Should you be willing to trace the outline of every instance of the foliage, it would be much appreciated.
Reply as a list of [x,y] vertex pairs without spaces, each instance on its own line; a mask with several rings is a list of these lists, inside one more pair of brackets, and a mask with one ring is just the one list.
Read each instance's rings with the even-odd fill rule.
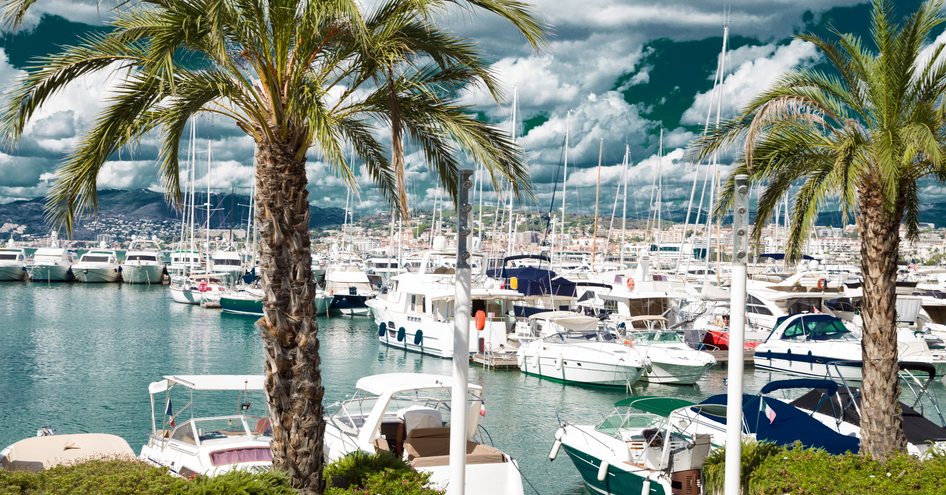
[[357,487],[362,486],[370,475],[387,470],[398,472],[411,472],[412,468],[407,463],[390,452],[369,453],[361,451],[356,451],[332,463],[325,468],[326,485],[339,488]]
[[20,471],[8,471],[0,470],[0,495],[17,495],[21,494],[40,495],[163,495],[171,493],[185,493],[187,485],[186,480],[169,476],[166,469],[149,466],[143,462],[119,460],[95,460],[69,466],[60,466],[36,473]]
[[[943,494],[942,481],[946,475],[946,456],[935,454],[924,460],[901,452],[884,461],[874,460],[863,454],[832,455],[820,449],[806,449],[798,445],[791,447],[783,447],[770,444],[757,444],[743,443],[742,493],[749,495],[846,495],[860,493],[876,495],[900,495],[906,493],[922,495]],[[718,495],[723,493],[724,450],[712,453],[704,465],[704,481],[707,495]]]
[[280,471],[273,470],[260,473],[251,473],[243,471],[233,472],[211,478],[205,477],[199,477],[187,484],[181,495],[295,495],[299,492],[292,488],[289,478]]
[[405,471],[393,469],[387,469],[369,475],[361,486],[353,486],[346,489],[331,487],[326,490],[326,495],[373,495],[377,494],[392,495],[443,495],[443,491],[428,487],[429,481],[429,474],[411,470]]

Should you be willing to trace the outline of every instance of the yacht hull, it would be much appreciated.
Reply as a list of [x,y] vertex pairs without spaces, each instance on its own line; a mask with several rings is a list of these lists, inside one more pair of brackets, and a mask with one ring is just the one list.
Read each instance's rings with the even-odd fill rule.
[[222,311],[229,314],[258,317],[263,316],[263,306],[262,299],[225,295],[220,297],[219,303]]
[[0,265],[0,281],[22,281],[26,279],[27,273],[25,266],[21,264],[13,264],[9,265]]
[[331,304],[331,310],[347,315],[357,315],[362,316],[367,315],[371,312],[366,303],[368,296],[361,295],[334,294]]
[[70,265],[34,265],[28,269],[30,280],[36,282],[62,282],[71,280]]
[[164,272],[164,267],[160,265],[122,265],[122,279],[124,283],[139,284],[161,284]]
[[81,268],[73,269],[73,274],[76,280],[83,283],[111,283],[118,282],[121,276],[121,274],[117,267],[103,267],[101,268]]
[[202,299],[202,293],[193,290],[172,286],[170,289],[171,296],[173,301],[178,303],[196,305],[200,304]]
[[526,374],[561,383],[598,387],[628,387],[640,380],[643,371],[641,367],[615,359],[608,362],[597,361],[590,358],[576,355],[573,349],[567,349],[565,345],[560,348],[539,349],[531,348],[521,349],[517,355],[517,360],[521,371]]
[[823,378],[829,376],[837,378],[839,373],[841,378],[846,380],[861,381],[863,377],[860,363],[830,365],[826,363],[845,359],[840,357],[818,356],[810,353],[802,354],[782,353],[763,349],[757,350],[754,356],[754,365],[756,369],[780,372],[798,375]]
[[607,495],[636,495],[644,493],[648,495],[670,495],[670,491],[661,483],[656,480],[650,482],[648,491],[644,491],[645,478],[631,471],[622,469],[625,465],[630,469],[640,469],[623,463],[608,466],[604,480],[599,480],[598,475],[600,471],[602,460],[596,455],[565,444],[561,447],[568,456],[579,472],[585,485],[591,493]]

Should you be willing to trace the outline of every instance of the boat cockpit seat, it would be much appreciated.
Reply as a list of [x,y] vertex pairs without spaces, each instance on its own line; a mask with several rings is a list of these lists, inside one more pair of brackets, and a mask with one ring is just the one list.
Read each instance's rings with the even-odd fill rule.
[[387,447],[385,450],[395,453],[397,456],[401,456],[403,452],[403,444],[405,440],[405,425],[400,421],[384,421],[380,426],[380,432],[383,438],[379,438],[380,442],[376,442],[376,448],[382,449],[377,443],[386,443]]
[[268,436],[272,436],[272,431],[271,422],[270,418],[266,417],[261,417],[257,422],[254,431],[255,434],[259,435]]
[[[404,442],[404,451],[409,461],[418,458],[422,457],[445,456],[449,455],[450,433],[450,427],[440,427],[436,428],[415,428],[409,432]],[[473,442],[467,441],[467,454],[472,453],[477,444]]]
[[654,447],[661,447],[663,444],[663,436],[661,430],[654,428],[646,429],[642,431],[645,443],[649,446]]
[[403,421],[406,434],[410,435],[411,431],[417,428],[439,428],[443,427],[443,422],[442,415],[438,409],[414,405],[398,411],[398,415]]
[[[500,450],[490,446],[468,442],[466,460],[466,464],[489,464],[506,462],[506,458]],[[417,468],[440,466],[445,466],[449,464],[449,454],[442,455],[421,457],[414,457],[410,462],[412,467]]]

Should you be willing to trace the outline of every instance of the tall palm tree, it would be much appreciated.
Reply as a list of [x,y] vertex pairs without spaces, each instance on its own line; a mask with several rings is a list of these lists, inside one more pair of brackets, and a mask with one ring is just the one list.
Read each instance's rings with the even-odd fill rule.
[[[917,237],[920,202],[917,182],[926,177],[946,180],[946,109],[942,101],[946,88],[946,57],[939,59],[945,45],[939,45],[924,53],[924,43],[944,20],[941,0],[928,1],[898,24],[890,1],[874,0],[871,21],[871,45],[851,34],[838,34],[833,42],[811,34],[798,37],[817,46],[829,62],[830,70],[801,69],[784,76],[717,131],[694,145],[695,156],[705,157],[737,141],[745,142],[734,174],[747,173],[753,181],[764,184],[753,229],[756,241],[782,198],[796,187],[787,252],[797,260],[820,208],[829,203],[840,204],[844,218],[854,216],[861,244],[861,272],[863,280],[863,328],[862,450],[879,459],[905,448],[899,397],[897,337],[895,323],[895,290],[901,223],[911,239]],[[719,206],[723,209],[731,201],[734,184],[730,177]]]
[[[38,61],[12,92],[0,118],[5,143],[15,143],[32,115],[59,89],[85,74],[103,70],[123,74],[114,96],[76,150],[63,162],[48,198],[48,216],[69,230],[78,216],[96,206],[96,178],[102,165],[118,150],[153,130],[161,136],[160,173],[169,201],[180,201],[178,149],[187,124],[199,112],[228,118],[255,141],[257,220],[260,232],[260,274],[264,289],[264,317],[259,321],[265,354],[265,385],[272,416],[274,464],[286,471],[302,493],[321,493],[324,426],[318,338],[313,305],[314,287],[310,270],[309,207],[305,166],[309,153],[316,152],[352,185],[353,181],[343,148],[351,145],[385,196],[404,205],[402,137],[411,138],[425,153],[447,189],[455,193],[462,151],[497,176],[527,187],[526,170],[514,145],[500,130],[477,120],[455,100],[458,88],[478,83],[500,98],[496,82],[472,42],[443,30],[435,22],[455,7],[489,12],[511,23],[536,48],[543,42],[543,28],[527,5],[516,0],[389,0],[364,13],[356,0],[138,0],[116,11],[111,33],[87,36],[81,43]],[[4,1],[6,17],[17,23],[33,0]],[[387,158],[379,129],[393,128],[393,161]]]

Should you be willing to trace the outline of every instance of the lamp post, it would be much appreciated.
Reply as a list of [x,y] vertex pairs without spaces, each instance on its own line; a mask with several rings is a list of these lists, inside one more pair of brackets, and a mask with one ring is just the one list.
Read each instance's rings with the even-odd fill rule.
[[731,278],[729,344],[728,359],[727,414],[725,454],[725,495],[741,495],[741,436],[742,422],[745,320],[748,246],[748,201],[749,191],[747,174],[735,175],[735,193],[733,215],[733,254]]
[[470,255],[467,245],[467,239],[470,234],[469,215],[472,208],[469,202],[469,191],[472,185],[473,170],[464,169],[460,171],[458,194],[457,225],[457,253],[455,278],[456,282],[453,346],[453,381],[451,395],[451,405],[449,463],[450,467],[448,495],[463,495],[465,491],[465,478],[467,427],[467,406],[469,363],[469,335],[471,311],[471,267],[469,261]]

